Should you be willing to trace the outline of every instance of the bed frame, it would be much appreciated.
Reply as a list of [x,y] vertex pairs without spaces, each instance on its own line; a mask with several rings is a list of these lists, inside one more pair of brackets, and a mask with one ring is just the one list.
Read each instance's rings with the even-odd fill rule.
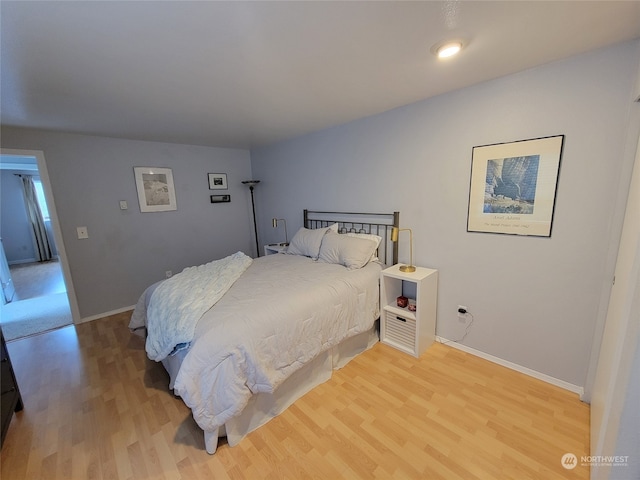
[[[251,397],[244,411],[214,432],[204,431],[205,448],[210,455],[216,452],[219,437],[226,436],[229,445],[237,444],[243,437],[282,412],[290,405],[307,392],[330,379],[334,370],[342,367],[359,354],[375,345],[379,341],[378,328],[375,323],[372,329],[349,338],[333,348],[323,352],[288,378],[272,393],[259,393]],[[339,224],[339,233],[364,233],[377,235],[383,238],[378,249],[378,257],[381,263],[388,265],[396,264],[398,259],[398,250],[397,243],[391,241],[391,230],[399,225],[399,212],[387,214],[316,211],[304,209],[304,228],[314,229],[326,227],[335,223]],[[173,389],[173,383],[187,350],[183,350],[176,355],[165,358],[162,363],[170,375],[170,388]]]
[[394,227],[399,228],[399,212],[395,212],[391,214],[372,213],[335,212],[310,210],[303,210],[304,227],[310,229],[323,228],[338,222],[339,228],[338,233],[363,233],[377,235],[383,238],[378,249],[378,257],[383,264],[388,265],[394,265],[398,263],[398,242],[391,242],[391,232]]
[[[259,393],[252,397],[241,415],[231,420],[217,432],[204,432],[206,450],[210,454],[215,453],[219,436],[226,436],[229,445],[237,444],[244,436],[278,415],[299,398],[307,392],[330,379],[334,370],[343,367],[359,354],[370,348],[379,341],[377,321],[371,330],[347,339],[335,347],[322,353],[287,379],[272,393]],[[391,242],[391,232],[394,227],[399,227],[399,212],[386,214],[320,211],[304,209],[303,214],[305,228],[314,229],[327,227],[335,223],[339,225],[339,233],[364,233],[377,235],[383,238],[378,249],[378,258],[384,265],[393,265],[398,263],[398,249],[397,242]]]

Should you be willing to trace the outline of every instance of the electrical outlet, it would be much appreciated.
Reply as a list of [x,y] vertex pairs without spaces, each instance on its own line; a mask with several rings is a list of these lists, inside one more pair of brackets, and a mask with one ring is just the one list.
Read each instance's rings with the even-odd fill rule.
[[81,227],[77,227],[77,238],[80,239],[87,239],[89,238],[87,226],[83,226]]
[[167,270],[165,273],[166,278],[171,278],[172,276],[172,272],[171,270]]

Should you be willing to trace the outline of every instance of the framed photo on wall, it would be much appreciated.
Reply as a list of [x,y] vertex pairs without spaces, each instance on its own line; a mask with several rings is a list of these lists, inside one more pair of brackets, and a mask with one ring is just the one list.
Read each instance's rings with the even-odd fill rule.
[[172,170],[168,168],[150,167],[134,167],[134,172],[140,208],[141,212],[156,212],[177,210],[176,198]]
[[227,179],[227,175],[223,173],[208,173],[209,190],[224,190],[228,189]]
[[550,237],[552,227],[560,164],[563,150],[564,135],[555,136],[498,144],[473,147],[469,200],[467,232],[477,232]]

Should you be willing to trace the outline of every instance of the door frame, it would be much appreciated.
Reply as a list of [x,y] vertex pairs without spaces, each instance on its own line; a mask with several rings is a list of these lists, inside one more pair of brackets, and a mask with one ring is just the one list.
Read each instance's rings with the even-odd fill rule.
[[37,161],[38,168],[38,172],[43,187],[48,209],[55,242],[57,248],[58,254],[66,289],[67,296],[74,324],[79,323],[80,318],[80,314],[65,247],[49,176],[46,164],[45,156],[43,151],[37,150],[7,149],[0,147],[0,154],[7,155],[35,157]]
[[[629,390],[638,391],[638,379],[631,375],[634,359],[640,346],[640,326],[634,313],[640,300],[640,220],[636,210],[640,197],[640,138],[639,136],[625,215],[625,219],[619,247],[614,280],[602,339],[592,392],[590,415],[591,419],[590,455],[616,455],[616,452],[625,452],[628,445],[617,445],[621,425],[628,420],[622,417]],[[591,467],[591,479],[609,478],[611,471],[611,465],[596,465]]]

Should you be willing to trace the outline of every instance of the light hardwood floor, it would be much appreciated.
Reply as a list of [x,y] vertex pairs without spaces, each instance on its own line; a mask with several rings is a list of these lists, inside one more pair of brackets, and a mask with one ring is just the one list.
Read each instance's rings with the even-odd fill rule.
[[203,438],[187,407],[167,390],[168,378],[161,365],[146,359],[143,341],[129,333],[127,326],[130,312],[8,343],[8,347],[26,408],[13,417],[1,454],[1,479],[305,479],[440,479],[588,479],[588,466],[565,470],[560,461],[563,454],[588,455],[589,435],[589,407],[574,394],[441,344],[435,344],[417,360],[380,343],[334,374],[332,379],[293,404],[287,411],[247,437],[236,448],[223,444],[212,457],[205,452]]

